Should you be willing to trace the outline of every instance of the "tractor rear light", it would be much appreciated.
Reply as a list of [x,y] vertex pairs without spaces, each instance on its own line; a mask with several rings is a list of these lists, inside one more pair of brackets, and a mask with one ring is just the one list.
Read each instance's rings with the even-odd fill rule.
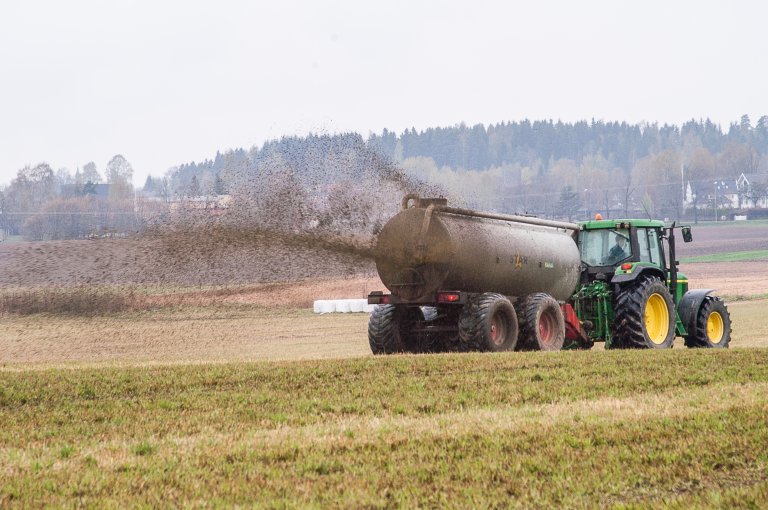
[[383,295],[380,300],[380,304],[389,304],[390,302],[390,295]]
[[625,263],[620,266],[622,270],[627,271],[631,270],[632,268],[632,264],[630,263]]
[[460,301],[460,292],[440,292],[437,296],[438,303],[455,303]]

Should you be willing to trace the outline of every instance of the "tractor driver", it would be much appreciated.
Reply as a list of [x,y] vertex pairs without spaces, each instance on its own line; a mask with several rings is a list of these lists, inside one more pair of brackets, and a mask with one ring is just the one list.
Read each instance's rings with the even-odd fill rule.
[[610,249],[608,257],[608,263],[614,263],[622,260],[628,256],[625,250],[626,238],[620,234],[616,234],[616,244]]

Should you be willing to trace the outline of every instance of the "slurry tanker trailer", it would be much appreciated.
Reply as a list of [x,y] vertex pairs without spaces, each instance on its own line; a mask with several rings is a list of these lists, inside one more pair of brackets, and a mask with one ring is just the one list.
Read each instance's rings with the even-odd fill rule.
[[496,214],[449,207],[446,199],[405,195],[401,211],[387,222],[378,235],[374,257],[379,277],[389,292],[377,291],[368,295],[368,302],[375,305],[368,326],[369,343],[374,354],[409,352],[547,350],[570,348],[591,348],[595,342],[604,342],[606,348],[671,348],[676,336],[684,337],[685,346],[724,348],[730,343],[731,323],[726,304],[709,289],[689,290],[687,277],[678,271],[675,256],[675,231],[679,229],[685,242],[692,241],[690,228],[648,219],[598,219],[577,223],[553,221],[532,217]]

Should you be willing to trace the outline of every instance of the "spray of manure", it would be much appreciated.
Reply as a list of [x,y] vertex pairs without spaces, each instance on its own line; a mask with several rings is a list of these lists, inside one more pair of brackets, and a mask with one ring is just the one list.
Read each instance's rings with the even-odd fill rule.
[[[147,219],[140,232],[121,232],[110,237],[0,245],[0,284],[4,287],[0,302],[0,313],[42,312],[87,314],[132,309],[151,301],[142,297],[149,289],[233,287],[308,280],[376,277],[371,252],[376,233],[397,210],[403,194],[442,195],[442,191],[407,176],[395,165],[368,147],[359,136],[308,139],[283,146],[266,147],[247,165],[228,167],[222,172],[229,186],[225,204],[191,198],[171,202]],[[316,145],[330,140],[337,145],[321,151]]]

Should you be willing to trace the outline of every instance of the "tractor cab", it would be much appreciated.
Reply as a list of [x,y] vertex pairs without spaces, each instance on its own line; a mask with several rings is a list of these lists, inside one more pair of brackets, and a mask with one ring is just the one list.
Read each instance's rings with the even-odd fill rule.
[[[582,285],[597,280],[616,283],[628,280],[627,276],[647,271],[664,280],[668,280],[670,269],[662,241],[668,238],[669,229],[659,220],[604,220],[600,219],[581,223],[581,229],[578,236],[578,242],[582,264]],[[674,250],[672,242],[670,251]]]

